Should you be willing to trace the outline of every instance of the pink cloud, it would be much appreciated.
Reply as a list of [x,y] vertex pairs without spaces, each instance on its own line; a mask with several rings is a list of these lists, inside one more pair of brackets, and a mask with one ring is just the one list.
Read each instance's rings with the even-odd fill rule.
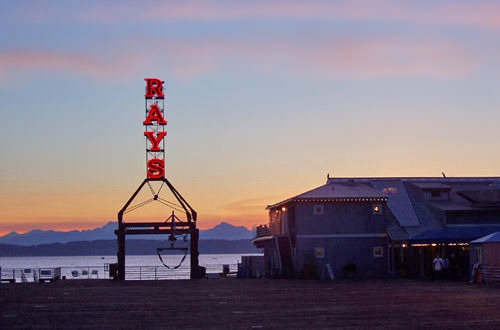
[[404,22],[411,22],[416,24],[461,25],[487,29],[500,29],[500,21],[497,14],[500,10],[500,4],[492,1],[476,1],[465,3],[457,3],[453,1],[430,3],[425,5],[393,0],[349,1],[227,1],[196,0],[194,1],[149,1],[145,2],[123,1],[118,6],[103,2],[87,3],[79,8],[62,4],[58,6],[37,8],[33,6],[28,9],[22,7],[14,17],[22,21],[46,21],[51,20],[72,22],[76,20],[82,22],[100,22],[133,21],[137,22],[188,21],[211,21],[248,19],[263,17],[305,19],[334,19],[363,21],[370,20],[378,20]]
[[130,55],[108,58],[100,57],[95,55],[89,54],[76,53],[72,54],[54,51],[46,51],[33,50],[29,51],[13,51],[0,53],[0,81],[4,81],[12,79],[19,75],[23,76],[40,73],[71,74],[104,80],[104,78],[112,80],[119,78],[129,77],[138,70],[138,63],[144,60],[140,54]]
[[412,77],[417,76],[446,79],[466,76],[480,67],[482,59],[462,45],[450,42],[386,39],[380,40],[358,40],[333,38],[318,40],[278,40],[270,38],[266,40],[239,41],[218,39],[199,41],[175,40],[166,40],[159,42],[155,52],[145,54],[139,51],[145,47],[139,43],[130,43],[127,49],[108,51],[105,57],[89,54],[72,54],[34,51],[16,52],[0,54],[0,80],[7,81],[11,76],[26,75],[33,73],[71,74],[103,80],[128,78],[143,72],[146,67],[159,71],[171,72],[177,79],[188,79],[205,74],[212,74],[223,70],[254,71],[269,74],[307,76],[319,78],[375,79],[382,77]]
[[200,68],[224,67],[228,63],[252,70],[258,70],[264,73],[293,74],[324,78],[369,79],[387,77],[419,76],[437,78],[455,78],[469,74],[480,67],[481,59],[462,45],[450,42],[419,42],[415,40],[364,40],[331,39],[304,43],[282,40],[271,40],[255,42],[241,42],[214,40],[199,42],[173,41],[176,52],[172,56],[173,63],[197,63]]

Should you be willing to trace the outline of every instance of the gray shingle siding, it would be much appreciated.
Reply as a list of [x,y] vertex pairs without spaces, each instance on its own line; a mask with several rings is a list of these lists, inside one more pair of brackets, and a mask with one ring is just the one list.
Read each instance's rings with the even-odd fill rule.
[[[363,233],[384,233],[385,222],[382,209],[382,214],[378,215],[372,214],[372,205],[378,203],[362,202],[335,202],[331,203],[300,203],[295,207],[295,211],[297,234],[340,234]],[[324,210],[323,215],[313,215],[313,206],[319,204],[323,205]]]
[[[387,255],[387,238],[299,238],[297,241],[297,250],[300,251],[297,256],[298,265],[303,265],[308,262],[314,262],[321,273],[327,263],[330,265],[336,278],[341,278],[345,276],[344,271],[344,266],[348,263],[353,263],[357,266],[356,277],[382,277],[387,276],[387,268],[388,264]],[[314,258],[314,248],[325,248],[325,254],[324,258]],[[383,257],[373,257],[373,248],[378,246],[383,247]]]

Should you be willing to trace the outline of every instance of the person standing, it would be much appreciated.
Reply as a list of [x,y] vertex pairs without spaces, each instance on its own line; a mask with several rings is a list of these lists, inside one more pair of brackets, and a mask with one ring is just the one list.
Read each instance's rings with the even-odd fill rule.
[[435,281],[439,281],[441,276],[441,272],[443,268],[443,260],[440,256],[439,254],[435,256],[437,257],[435,259],[434,257],[433,263],[434,277]]
[[449,278],[449,261],[446,257],[443,259],[442,270],[442,277],[444,280],[448,280]]
[[453,252],[450,257],[449,265],[450,273],[450,277],[453,281],[457,281],[458,279],[458,267],[459,269],[457,258],[455,254]]

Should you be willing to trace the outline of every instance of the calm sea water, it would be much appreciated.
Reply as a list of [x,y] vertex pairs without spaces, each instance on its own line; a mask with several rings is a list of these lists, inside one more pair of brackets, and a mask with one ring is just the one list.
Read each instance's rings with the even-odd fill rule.
[[[29,269],[52,268],[61,267],[63,276],[65,276],[69,279],[73,278],[92,277],[95,273],[95,277],[102,278],[107,278],[106,264],[117,263],[117,256],[70,256],[58,257],[53,256],[49,257],[0,257],[0,266],[6,279],[6,272],[10,272],[12,268],[24,270]],[[190,258],[188,254],[180,267],[174,270],[170,270],[164,267],[157,255],[152,255],[126,256],[126,261],[127,273],[131,268],[134,272],[141,271],[144,273],[151,272],[156,268],[156,272],[162,271],[166,277],[173,278],[189,278],[190,262]],[[259,254],[200,254],[199,259],[200,266],[206,267],[207,273],[218,272],[222,272],[222,266],[226,264],[230,266],[230,271],[237,271],[237,264],[241,262],[241,255],[261,255]],[[178,265],[183,257],[183,255],[166,255],[162,257],[164,262],[170,267]]]

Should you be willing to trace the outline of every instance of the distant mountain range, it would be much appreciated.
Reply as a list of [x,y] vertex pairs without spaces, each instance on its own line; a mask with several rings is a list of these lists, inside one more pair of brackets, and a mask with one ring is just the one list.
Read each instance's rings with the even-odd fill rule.
[[[26,246],[45,244],[74,242],[79,241],[112,240],[117,239],[113,231],[118,228],[117,222],[110,222],[101,227],[93,229],[80,231],[76,230],[66,232],[50,230],[35,230],[22,234],[12,232],[6,235],[0,237],[0,244],[6,244]],[[211,229],[204,230],[200,230],[200,240],[240,240],[253,238],[253,232],[243,226],[234,226],[226,222],[222,222]],[[156,235],[151,236],[147,235],[131,235],[126,239],[154,239]],[[166,237],[163,235],[157,239],[163,239]]]
[[[78,256],[115,255],[117,251],[116,239],[112,240],[79,241],[64,243],[56,243],[24,246],[0,243],[0,257],[18,257],[31,256],[35,257],[46,256]],[[200,240],[198,245],[200,254],[232,254],[255,253],[261,253],[261,251],[254,246],[251,241],[247,239],[239,240],[217,240],[207,239],[205,240]],[[151,255],[156,254],[157,247],[169,247],[171,242],[167,240],[152,240],[134,239],[127,242],[127,255]],[[185,242],[181,240],[175,243],[175,247],[187,247],[189,250],[189,242]],[[183,252],[176,250],[174,251],[165,251],[161,254],[182,254]]]

